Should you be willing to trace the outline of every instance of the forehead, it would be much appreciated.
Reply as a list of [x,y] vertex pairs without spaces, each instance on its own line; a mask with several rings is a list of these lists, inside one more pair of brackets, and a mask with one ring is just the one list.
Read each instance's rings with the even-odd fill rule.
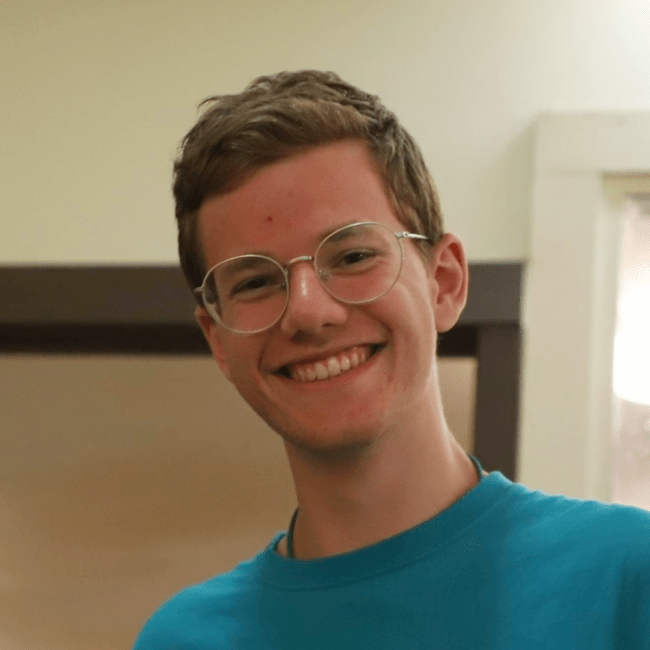
[[364,143],[354,141],[345,141],[311,149],[299,155],[275,163],[261,170],[233,192],[209,198],[204,202],[199,211],[199,233],[208,266],[233,256],[253,252],[269,254],[280,259],[310,253],[321,238],[342,226],[357,221],[379,221],[397,229],[402,228],[386,192],[381,177]]

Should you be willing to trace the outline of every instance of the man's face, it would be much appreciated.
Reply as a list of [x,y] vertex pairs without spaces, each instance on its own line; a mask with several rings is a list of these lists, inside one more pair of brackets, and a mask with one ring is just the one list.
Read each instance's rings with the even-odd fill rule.
[[[404,240],[404,265],[395,286],[381,299],[366,305],[346,305],[331,297],[319,283],[311,262],[299,262],[290,268],[289,304],[282,318],[271,329],[251,335],[233,333],[212,322],[203,309],[197,311],[204,333],[224,372],[255,411],[290,444],[317,452],[365,447],[388,432],[417,421],[430,406],[432,385],[435,381],[435,305],[438,287],[429,264],[424,262],[413,241]],[[386,224],[394,231],[403,230],[363,143],[347,141],[316,148],[266,167],[233,192],[207,199],[199,210],[199,230],[208,268],[230,257],[250,253],[264,254],[284,264],[300,255],[313,255],[320,241],[332,231],[352,222],[374,221]],[[313,373],[327,378],[306,381]]]

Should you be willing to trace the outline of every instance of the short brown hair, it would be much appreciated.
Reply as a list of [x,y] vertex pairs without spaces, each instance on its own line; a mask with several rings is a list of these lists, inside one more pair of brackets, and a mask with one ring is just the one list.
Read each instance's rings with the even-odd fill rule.
[[263,167],[312,147],[349,139],[361,140],[366,143],[382,177],[398,217],[410,230],[425,235],[435,244],[442,235],[442,219],[437,193],[418,146],[392,113],[375,97],[345,82],[333,72],[306,70],[258,77],[239,94],[209,97],[200,104],[205,108],[196,124],[184,138],[174,165],[173,193],[175,197],[179,252],[182,269],[192,289],[200,285],[207,270],[198,233],[198,211],[206,197],[233,191]]

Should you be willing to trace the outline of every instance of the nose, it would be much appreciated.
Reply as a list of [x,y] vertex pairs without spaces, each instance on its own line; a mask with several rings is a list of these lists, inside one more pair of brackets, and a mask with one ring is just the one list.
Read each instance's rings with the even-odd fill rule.
[[281,331],[287,336],[292,337],[301,332],[311,335],[320,333],[322,329],[332,325],[342,325],[348,318],[348,306],[332,297],[321,284],[317,276],[313,263],[306,260],[300,260],[288,270],[290,275],[288,304],[280,322]]

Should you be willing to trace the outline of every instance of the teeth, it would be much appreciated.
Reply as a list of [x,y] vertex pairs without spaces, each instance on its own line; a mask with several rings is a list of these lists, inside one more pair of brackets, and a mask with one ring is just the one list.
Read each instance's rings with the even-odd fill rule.
[[328,360],[327,364],[327,368],[329,376],[335,376],[341,373],[342,369],[341,365],[336,357],[333,357]]
[[303,382],[309,382],[319,380],[324,380],[333,377],[357,367],[365,362],[370,357],[370,348],[367,346],[362,348],[358,347],[335,356],[330,357],[314,363],[295,365],[290,368],[290,375],[292,379]]
[[315,365],[315,369],[316,375],[318,380],[326,379],[328,376],[328,371],[326,367],[321,363],[316,363]]

